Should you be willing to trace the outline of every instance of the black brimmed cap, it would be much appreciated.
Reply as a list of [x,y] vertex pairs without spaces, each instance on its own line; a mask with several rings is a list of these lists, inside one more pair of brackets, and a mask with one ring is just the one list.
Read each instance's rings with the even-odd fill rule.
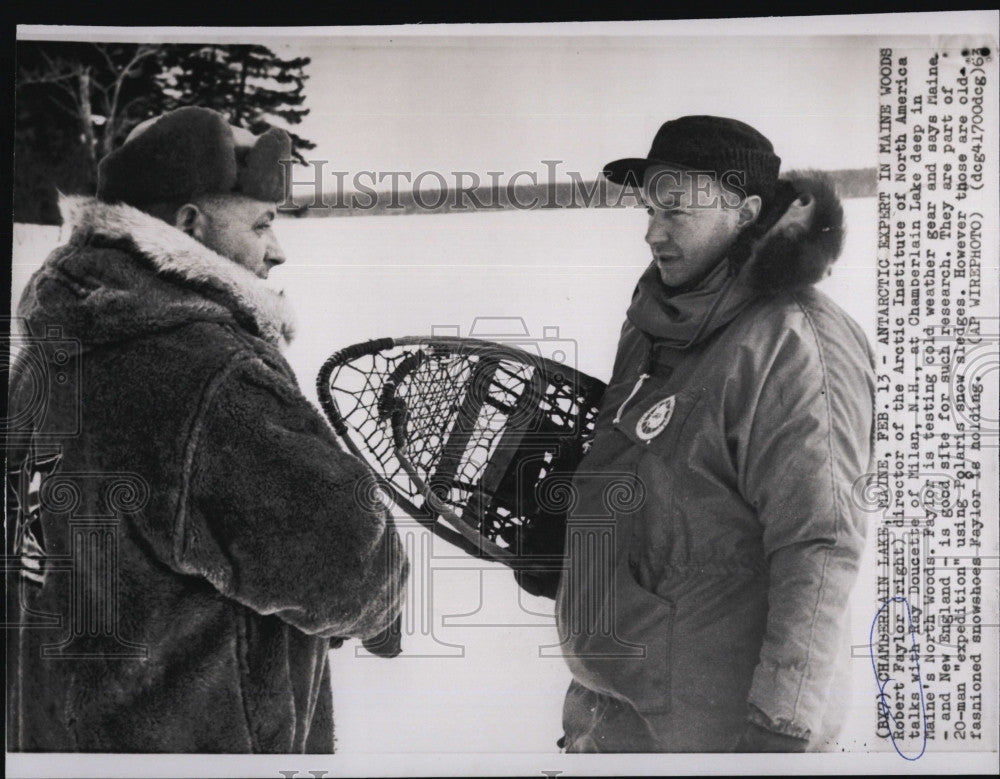
[[687,170],[711,172],[719,176],[731,171],[742,173],[744,189],[747,195],[759,194],[766,202],[773,192],[778,178],[780,159],[774,152],[771,142],[763,135],[752,127],[735,119],[702,115],[683,117],[665,122],[656,134],[647,157],[617,159],[604,167],[603,174],[612,182],[623,185],[641,186],[645,169],[659,165]]

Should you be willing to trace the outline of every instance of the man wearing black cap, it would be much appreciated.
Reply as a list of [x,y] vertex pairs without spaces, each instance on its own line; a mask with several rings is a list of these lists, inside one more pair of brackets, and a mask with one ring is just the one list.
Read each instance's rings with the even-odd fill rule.
[[[869,470],[874,382],[871,352],[862,330],[814,286],[841,252],[842,209],[829,183],[819,176],[778,176],[780,161],[766,137],[740,121],[712,116],[687,116],[663,124],[647,157],[615,161],[603,171],[613,182],[640,187],[650,217],[645,238],[653,257],[633,294],[592,446],[575,476],[578,499],[568,534],[568,571],[561,577],[555,612],[567,660],[574,677],[563,706],[564,746],[569,751],[701,752],[730,751],[802,751],[827,747],[841,725],[848,694],[844,681],[849,652],[846,606],[864,544],[864,520],[852,498],[852,485]],[[613,550],[602,566],[599,542],[589,543],[587,518],[606,514],[608,475],[632,475],[642,492],[637,509],[616,514]]]
[[398,613],[407,564],[397,535],[378,506],[363,498],[368,481],[364,465],[341,450],[326,422],[303,396],[280,349],[293,335],[286,299],[262,280],[284,258],[270,226],[283,193],[281,161],[291,156],[288,133],[274,128],[258,136],[232,126],[217,112],[191,107],[172,112],[140,125],[99,167],[97,197],[63,200],[70,241],[49,256],[23,293],[18,312],[36,348],[12,373],[8,470],[8,627],[8,749],[15,751],[175,752],[333,752],[333,717],[328,650],[349,635],[365,639],[378,635]]

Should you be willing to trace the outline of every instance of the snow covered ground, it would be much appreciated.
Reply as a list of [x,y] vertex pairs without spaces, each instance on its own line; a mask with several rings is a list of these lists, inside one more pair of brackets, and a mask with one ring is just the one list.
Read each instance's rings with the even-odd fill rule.
[[[285,288],[299,315],[298,337],[287,353],[306,395],[315,399],[314,380],[322,361],[338,348],[374,337],[430,333],[434,327],[467,336],[479,317],[478,335],[508,334],[523,321],[530,335],[549,343],[560,339],[579,369],[607,380],[618,333],[636,279],[649,260],[643,238],[646,216],[641,209],[587,209],[325,219],[279,220],[276,230],[290,260],[272,273],[272,283]],[[543,648],[557,644],[551,602],[519,594],[511,575],[499,565],[479,570],[472,558],[457,556],[423,530],[407,530],[415,572],[410,585],[404,654],[392,660],[374,658],[352,641],[332,654],[338,750],[342,753],[433,752],[554,753],[561,731],[560,712],[569,674],[557,653]],[[848,235],[845,249],[833,275],[820,285],[871,334],[875,328],[875,200],[845,201]],[[16,302],[29,276],[60,239],[60,228],[15,224],[12,293]],[[875,713],[867,653],[856,653],[853,695],[857,710],[841,742],[846,750],[869,748]],[[854,601],[859,602],[851,643],[866,645],[874,593],[871,564],[865,565]]]

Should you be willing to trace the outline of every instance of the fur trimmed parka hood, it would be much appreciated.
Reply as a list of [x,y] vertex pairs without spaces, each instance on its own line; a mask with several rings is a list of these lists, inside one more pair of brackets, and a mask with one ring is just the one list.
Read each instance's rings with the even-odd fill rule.
[[[283,293],[272,288],[248,270],[213,251],[176,228],[151,215],[124,204],[109,204],[90,197],[64,196],[59,200],[65,229],[71,231],[68,243],[46,261],[30,282],[17,313],[34,328],[59,325],[65,335],[92,344],[114,342],[196,321],[233,321],[273,345],[282,346],[290,342],[295,332],[292,311]],[[124,251],[139,262],[105,262],[101,249]]]
[[843,209],[832,180],[824,173],[817,171],[789,172],[779,183],[777,198],[794,199],[754,246],[745,271],[747,284],[757,291],[772,292],[816,284],[829,274],[831,267],[840,255],[844,240]]

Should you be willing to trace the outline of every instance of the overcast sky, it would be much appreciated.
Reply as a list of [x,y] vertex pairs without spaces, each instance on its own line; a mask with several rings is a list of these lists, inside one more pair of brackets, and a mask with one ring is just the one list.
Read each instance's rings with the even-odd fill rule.
[[312,58],[307,86],[309,115],[296,130],[318,144],[308,157],[327,160],[335,170],[478,171],[546,170],[541,160],[562,160],[559,171],[574,170],[591,179],[612,158],[645,155],[660,122],[682,115],[704,113],[731,116],[752,124],[772,140],[785,169],[808,166],[829,169],[874,166],[876,154],[878,49],[874,39],[859,37],[505,37],[338,37],[270,45],[284,55],[305,54]]
[[958,35],[967,46],[970,30],[982,30],[984,44],[995,36],[995,12],[954,12],[927,14],[892,14],[538,25],[408,25],[385,28],[158,28],[19,26],[18,37],[93,41],[260,43],[285,56],[309,56],[306,105],[312,112],[295,130],[318,144],[308,157],[328,161],[328,169],[391,171],[499,171],[509,176],[519,170],[545,171],[542,160],[560,160],[559,173],[571,170],[591,179],[613,158],[644,155],[660,123],[680,115],[706,113],[730,116],[751,123],[772,140],[786,170],[804,167],[835,169],[876,165],[878,49],[904,37],[909,48],[921,37],[930,54]]

